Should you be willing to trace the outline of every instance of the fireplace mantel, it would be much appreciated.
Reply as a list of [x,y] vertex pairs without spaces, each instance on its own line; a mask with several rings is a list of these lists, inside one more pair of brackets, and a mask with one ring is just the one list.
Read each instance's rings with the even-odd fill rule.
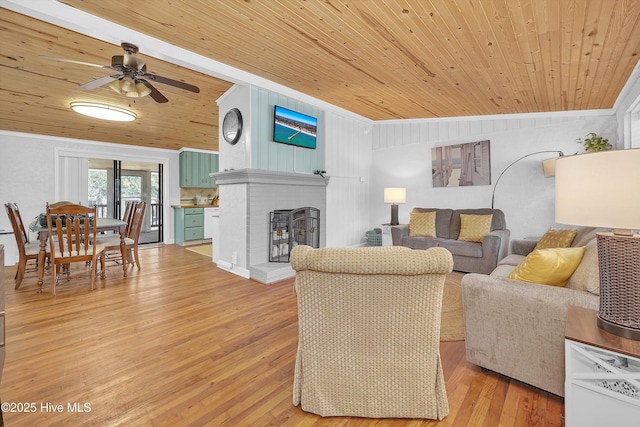
[[285,185],[318,186],[324,187],[328,185],[329,177],[324,178],[319,175],[307,173],[296,173],[275,171],[256,169],[241,169],[237,170],[230,170],[208,174],[216,180],[217,185],[240,184],[262,184]]

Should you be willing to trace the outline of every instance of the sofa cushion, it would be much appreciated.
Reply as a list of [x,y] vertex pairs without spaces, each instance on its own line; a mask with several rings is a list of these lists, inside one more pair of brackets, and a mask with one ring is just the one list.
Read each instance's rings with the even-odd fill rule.
[[515,265],[503,264],[502,265],[498,265],[490,274],[492,276],[502,278],[507,278],[511,272],[515,269]]
[[482,249],[482,244],[480,243],[466,241],[454,240],[449,239],[447,240],[442,239],[438,244],[438,246],[448,249],[453,255],[457,255],[477,258],[481,258],[483,254]]
[[406,237],[402,239],[402,245],[411,249],[426,249],[434,247],[438,247],[440,242],[445,239],[434,238],[436,237],[415,236],[417,237]]
[[429,212],[436,212],[436,236],[439,238],[456,238],[450,236],[450,223],[452,218],[453,210],[451,209],[429,208],[414,208],[412,212],[420,213]]
[[417,236],[436,237],[436,211],[432,212],[410,212],[409,232],[409,236],[413,237]]
[[570,247],[577,233],[577,230],[568,228],[561,229],[557,229],[552,227],[541,237],[534,249],[557,248],[563,248]]
[[558,248],[536,249],[532,252],[509,274],[507,278],[528,282],[558,286],[565,286],[570,276],[572,275],[579,265],[584,253],[584,247],[576,248]]
[[584,254],[580,264],[567,282],[566,287],[573,289],[587,291],[597,295],[599,295],[599,268],[597,246],[597,239],[593,238],[584,246]]
[[513,267],[514,267],[520,264],[525,257],[526,256],[515,254],[510,254],[498,262],[498,265],[509,265]]
[[461,224],[458,240],[475,242],[482,242],[483,237],[491,231],[492,214],[486,215],[478,215],[460,214]]

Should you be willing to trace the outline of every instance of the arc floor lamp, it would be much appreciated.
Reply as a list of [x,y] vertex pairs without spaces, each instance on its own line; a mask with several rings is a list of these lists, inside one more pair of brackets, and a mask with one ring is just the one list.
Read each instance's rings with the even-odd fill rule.
[[[520,161],[528,157],[539,154],[548,153],[556,153],[559,157],[563,157],[564,155],[563,151],[553,150],[544,150],[527,154],[517,159],[510,164],[501,172],[496,181],[493,188],[491,200],[491,207],[493,210],[494,206],[495,192],[499,182],[502,177],[507,170]],[[555,162],[558,158],[552,158],[544,161],[543,164],[543,169],[545,176],[555,176]]]

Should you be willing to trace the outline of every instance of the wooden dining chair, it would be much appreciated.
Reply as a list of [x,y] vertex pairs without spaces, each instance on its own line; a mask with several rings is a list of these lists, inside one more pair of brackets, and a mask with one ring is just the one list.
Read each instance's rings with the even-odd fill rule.
[[[88,273],[92,290],[94,286],[94,280],[97,273],[96,262],[104,250],[96,241],[96,207],[89,207],[73,204],[63,204],[53,207],[48,205],[46,211],[52,269],[52,282],[51,291],[52,295],[56,295],[56,288],[63,273],[67,276],[67,280],[71,280],[71,263],[81,263],[89,268]],[[102,265],[101,272],[105,271]]]
[[[16,240],[19,257],[17,270],[14,278],[15,282],[15,290],[19,289],[26,272],[37,270],[37,265],[40,248],[39,242],[30,242],[29,237],[21,217],[17,204],[13,203],[6,203],[5,207],[14,232],[14,236]],[[44,259],[49,260],[48,252]],[[28,264],[36,264],[32,267],[29,267]]]
[[133,201],[127,201],[125,206],[125,210],[122,219],[124,221],[128,224],[125,226],[124,235],[127,236],[129,235],[129,231],[131,227],[132,223],[133,215],[135,206],[137,202]]
[[140,265],[138,253],[138,244],[141,230],[143,225],[146,209],[146,202],[140,202],[136,204],[133,216],[132,225],[129,231],[128,237],[134,241],[126,245],[128,262],[133,263],[134,261],[138,269],[140,269]]
[[138,242],[146,210],[146,202],[134,202],[135,206],[131,211],[131,221],[125,232],[124,244],[125,242],[124,258],[123,260],[120,244],[121,243],[120,236],[116,234],[98,238],[98,244],[104,247],[104,251],[101,258],[101,266],[106,262],[114,262],[120,266],[120,263],[135,264],[140,270],[140,264],[138,254]]
[[49,204],[48,206],[52,208],[56,208],[67,205],[72,205],[75,203],[68,201],[60,201]]

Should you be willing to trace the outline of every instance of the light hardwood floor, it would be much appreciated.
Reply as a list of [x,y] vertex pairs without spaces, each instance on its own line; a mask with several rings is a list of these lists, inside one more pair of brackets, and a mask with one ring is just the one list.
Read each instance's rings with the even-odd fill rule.
[[[293,368],[297,343],[297,308],[291,280],[266,285],[236,276],[216,268],[209,258],[172,244],[140,249],[142,270],[131,270],[126,280],[118,268],[109,269],[106,280],[98,279],[94,290],[71,283],[60,285],[55,299],[48,293],[35,293],[35,278],[26,278],[20,290],[14,291],[13,277],[16,267],[5,268],[7,356],[0,391],[2,403],[34,404],[33,413],[4,412],[6,426],[338,426],[563,426],[563,402],[561,398],[479,368],[466,362],[463,341],[440,343],[450,409],[450,415],[441,422],[426,420],[376,420],[353,418],[322,418],[292,405]],[[86,412],[72,412],[74,403]]]

